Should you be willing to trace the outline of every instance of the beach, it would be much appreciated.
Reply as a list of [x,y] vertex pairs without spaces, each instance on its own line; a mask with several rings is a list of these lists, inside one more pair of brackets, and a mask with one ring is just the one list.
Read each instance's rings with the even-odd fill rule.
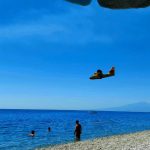
[[52,146],[54,147],[41,148],[37,150],[150,150],[150,130],[148,131],[139,132],[128,134],[119,135],[107,137],[94,139],[95,140],[91,140],[76,142],[67,144]]

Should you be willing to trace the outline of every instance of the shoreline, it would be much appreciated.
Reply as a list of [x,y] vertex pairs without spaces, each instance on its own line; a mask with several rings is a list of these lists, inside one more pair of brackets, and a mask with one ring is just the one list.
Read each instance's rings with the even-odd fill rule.
[[93,139],[94,140],[89,140],[65,144],[58,145],[40,148],[35,149],[38,150],[150,150],[150,130],[145,130],[147,131],[142,131],[128,134],[118,135],[105,137]]

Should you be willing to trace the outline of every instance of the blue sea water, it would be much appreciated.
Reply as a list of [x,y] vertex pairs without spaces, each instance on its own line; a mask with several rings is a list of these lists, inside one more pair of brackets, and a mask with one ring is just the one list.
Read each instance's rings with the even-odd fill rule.
[[[98,137],[101,137],[113,135],[128,133],[139,131],[148,130],[150,129],[150,113],[144,113],[122,112],[106,112],[100,111],[96,112],[82,111],[59,111],[37,110],[0,110],[0,150],[30,150],[41,147],[45,147],[51,145],[66,143],[74,141],[74,136],[73,134],[75,125],[75,121],[78,119],[82,126],[82,140],[91,139]],[[36,137],[29,137],[28,135],[32,130],[36,130]],[[48,127],[51,127],[51,132],[48,132]]]

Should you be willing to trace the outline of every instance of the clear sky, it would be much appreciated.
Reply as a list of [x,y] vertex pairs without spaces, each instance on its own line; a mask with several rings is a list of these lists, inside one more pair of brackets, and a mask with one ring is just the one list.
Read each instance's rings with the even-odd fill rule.
[[[95,0],[90,6],[83,7],[66,2],[62,0],[6,0],[0,2],[0,108],[35,109],[99,109],[124,105],[143,101],[150,102],[150,8],[141,9],[119,10],[113,10],[100,7]],[[116,76],[100,80],[91,81],[89,78],[97,69],[102,69],[104,73],[108,72],[112,65],[116,67]]]

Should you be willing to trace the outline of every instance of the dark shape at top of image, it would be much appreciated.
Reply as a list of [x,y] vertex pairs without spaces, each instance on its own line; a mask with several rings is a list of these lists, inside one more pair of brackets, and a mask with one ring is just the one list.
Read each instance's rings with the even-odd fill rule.
[[[113,9],[122,9],[137,8],[144,8],[150,6],[150,0],[97,0],[98,4],[102,7]],[[92,0],[64,0],[75,4],[83,5],[81,6],[86,6],[90,4]]]
[[113,9],[121,9],[136,8],[142,8],[150,6],[150,0],[97,0],[100,6]]
[[86,6],[90,4],[92,0],[64,0],[66,1],[77,4],[84,6]]

